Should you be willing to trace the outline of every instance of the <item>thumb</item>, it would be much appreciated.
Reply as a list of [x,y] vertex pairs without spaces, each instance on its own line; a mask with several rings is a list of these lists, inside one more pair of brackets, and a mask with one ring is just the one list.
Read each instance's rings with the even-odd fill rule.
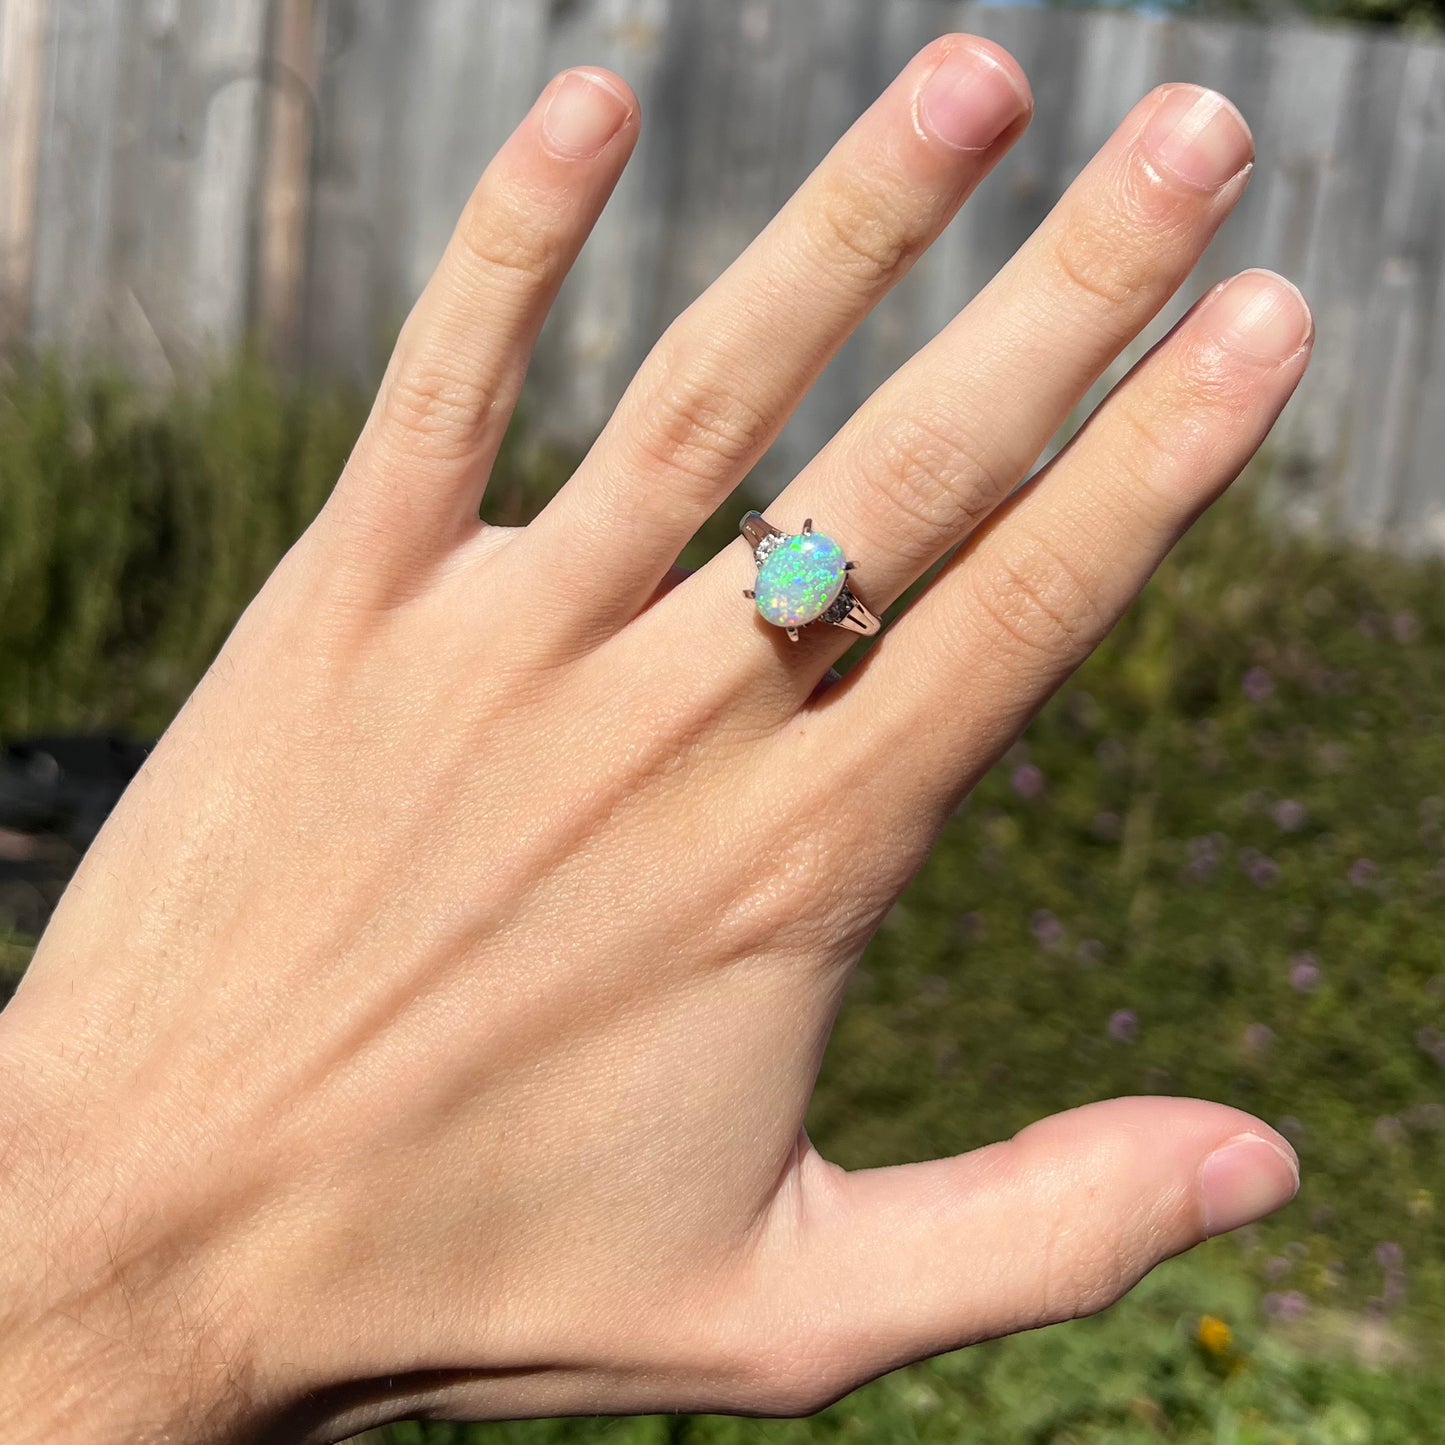
[[1096,1312],[1117,1300],[1156,1264],[1206,1239],[1257,1219],[1288,1203],[1298,1188],[1297,1156],[1281,1135],[1247,1114],[1222,1105],[1186,1099],[1142,1097],[1093,1104],[1045,1119],[1011,1139],[952,1159],[851,1173],[804,1159],[789,1220],[784,1313],[795,1349],[828,1372],[827,1399],[900,1364],[992,1337]]

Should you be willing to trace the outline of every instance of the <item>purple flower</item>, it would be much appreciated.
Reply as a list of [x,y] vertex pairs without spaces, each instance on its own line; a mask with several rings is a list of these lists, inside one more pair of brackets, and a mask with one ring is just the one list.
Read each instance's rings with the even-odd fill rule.
[[1064,934],[1064,927],[1054,914],[1046,909],[1034,910],[1030,920],[1030,929],[1036,941],[1044,948],[1051,949],[1059,943]]
[[1275,688],[1274,681],[1269,671],[1259,665],[1247,669],[1242,681],[1242,689],[1249,702],[1260,703],[1272,696]]
[[1264,1297],[1263,1306],[1265,1313],[1270,1317],[1283,1320],[1291,1320],[1299,1318],[1308,1311],[1308,1300],[1300,1291],[1288,1291],[1268,1294]]
[[1305,1131],[1302,1121],[1295,1116],[1284,1116],[1276,1121],[1276,1129],[1282,1134],[1293,1144],[1297,1145],[1302,1141]]
[[1252,882],[1261,888],[1270,886],[1277,880],[1279,873],[1278,863],[1266,855],[1256,853],[1245,862],[1245,869]]
[[1284,799],[1275,804],[1273,811],[1274,821],[1281,830],[1288,832],[1298,831],[1306,822],[1308,815],[1305,806],[1294,799]]
[[1014,768],[1011,777],[1011,784],[1016,794],[1026,800],[1032,800],[1041,796],[1045,789],[1045,779],[1041,769],[1030,763],[1026,763]]
[[1265,1263],[1263,1271],[1266,1280],[1274,1282],[1280,1279],[1290,1271],[1292,1264],[1290,1260],[1282,1256],[1273,1256]]
[[1266,1052],[1274,1041],[1274,1034],[1267,1024],[1253,1023],[1246,1027],[1243,1037],[1245,1050],[1252,1055],[1258,1056]]
[[1195,882],[1205,882],[1213,875],[1218,865],[1220,857],[1219,847],[1214,837],[1210,835],[1190,839],[1187,844],[1188,861],[1185,870],[1186,876]]
[[1361,857],[1353,862],[1348,871],[1348,879],[1351,884],[1358,887],[1366,886],[1375,878],[1377,871],[1377,866],[1371,859]]
[[1131,1043],[1136,1039],[1139,1031],[1139,1020],[1134,1010],[1122,1009],[1114,1012],[1108,1021],[1107,1030],[1110,1038],[1119,1043]]
[[1318,986],[1321,976],[1321,971],[1318,960],[1312,953],[1302,952],[1291,956],[1289,972],[1289,981],[1292,988],[1301,993],[1312,993]]
[[1404,1250],[1397,1242],[1389,1241],[1381,1241],[1375,1248],[1374,1255],[1376,1262],[1384,1271],[1398,1271],[1403,1268],[1405,1257]]
[[1107,951],[1105,945],[1099,940],[1090,938],[1082,940],[1077,946],[1075,953],[1077,961],[1085,967],[1093,967],[1105,961],[1107,957]]

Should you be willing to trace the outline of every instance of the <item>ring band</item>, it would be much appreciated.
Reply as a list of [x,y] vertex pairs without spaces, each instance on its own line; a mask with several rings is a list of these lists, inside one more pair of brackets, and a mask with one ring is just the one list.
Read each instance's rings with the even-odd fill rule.
[[753,550],[758,572],[758,585],[743,594],[754,601],[763,620],[786,631],[791,641],[798,641],[799,629],[817,620],[867,637],[879,633],[881,621],[852,591],[846,574],[856,565],[844,559],[842,549],[831,538],[813,531],[811,518],[804,521],[800,534],[783,533],[755,510],[744,515],[739,529]]

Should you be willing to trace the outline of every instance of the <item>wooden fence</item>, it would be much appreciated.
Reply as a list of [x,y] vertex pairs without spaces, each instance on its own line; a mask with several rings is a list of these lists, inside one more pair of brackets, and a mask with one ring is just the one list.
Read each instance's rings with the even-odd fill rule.
[[0,338],[81,355],[108,354],[160,382],[256,333],[288,364],[372,381],[400,318],[424,281],[480,168],[553,70],[583,60],[614,66],[637,88],[645,116],[640,149],[549,321],[532,379],[531,414],[555,438],[586,441],[661,328],[739,251],[844,128],[920,44],[948,28],[977,30],[1006,44],[1027,68],[1039,102],[1034,126],[951,229],[838,358],[758,473],[762,488],[776,487],[870,391],[987,280],[1139,95],[1160,79],[1193,79],[1227,91],[1253,122],[1260,156],[1253,183],[1183,301],[1236,267],[1268,264],[1295,278],[1313,300],[1320,340],[1312,369],[1272,447],[1271,494],[1300,519],[1334,518],[1358,535],[1408,549],[1445,550],[1445,47],[1345,30],[1190,23],[1135,14],[984,7],[931,0],[102,0],[0,0]]

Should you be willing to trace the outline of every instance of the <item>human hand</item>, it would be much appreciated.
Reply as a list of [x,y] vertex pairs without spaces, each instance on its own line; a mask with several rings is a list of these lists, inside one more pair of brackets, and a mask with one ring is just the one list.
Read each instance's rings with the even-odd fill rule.
[[971,540],[844,682],[827,682],[851,635],[819,624],[791,644],[742,598],[756,571],[741,540],[685,581],[668,570],[686,540],[759,458],[831,353],[933,238],[1027,121],[1027,87],[1013,62],[986,42],[949,36],[924,49],[736,264],[668,330],[576,475],[528,528],[483,527],[476,510],[544,311],[632,149],[637,106],[615,76],[573,71],[552,84],[486,173],[429,288],[406,325],[364,434],[324,512],[277,569],[87,856],[0,1027],[5,1227],[0,1422],[26,1440],[336,1438],[387,1418],[677,1410],[801,1413],[906,1360],[1103,1307],[1161,1259],[1277,1207],[1294,1193],[1297,1165],[1281,1137],[1235,1109],[1182,1099],[1121,1100],[1072,1111],[962,1158],[847,1174],[821,1160],[801,1130],[815,1074],[848,971],[961,797],[1122,612],[1166,549],[1254,451],[1307,364],[1311,322],[1292,287],[1251,272],[1206,297],[1027,490],[1010,492],[1094,379],[1176,290],[1245,184],[1251,145],[1230,106],[1188,86],[1147,96],[998,279],[862,408],[767,512],[788,532],[810,517],[857,561],[856,591],[878,611],[960,541]]

